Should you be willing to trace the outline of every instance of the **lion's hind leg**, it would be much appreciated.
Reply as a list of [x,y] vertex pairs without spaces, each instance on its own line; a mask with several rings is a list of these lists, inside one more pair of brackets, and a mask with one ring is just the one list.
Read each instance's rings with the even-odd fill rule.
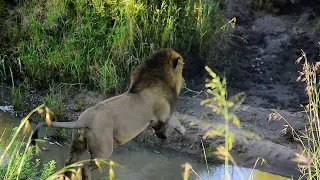
[[[65,162],[65,166],[71,165],[72,164],[78,161],[79,161],[81,155],[86,151],[87,147],[87,142],[86,138],[81,135],[79,130],[75,129],[73,129],[72,132],[72,140],[69,157]],[[63,174],[66,176],[70,178],[71,178],[71,172],[69,171],[67,171]]]
[[76,162],[79,161],[80,157],[87,149],[87,139],[83,136],[80,134],[79,130],[73,129],[72,132],[72,141],[71,145],[69,158],[66,160],[65,165],[66,166],[67,166]]
[[84,179],[91,179],[91,171],[92,171],[98,168],[95,162],[94,161],[95,158],[100,159],[107,159],[112,155],[113,149],[113,131],[108,129],[106,130],[96,130],[96,132],[103,132],[107,131],[108,133],[102,135],[98,135],[93,131],[89,132],[87,135],[88,148],[91,155],[91,161],[85,164],[85,168],[83,172],[82,171]]

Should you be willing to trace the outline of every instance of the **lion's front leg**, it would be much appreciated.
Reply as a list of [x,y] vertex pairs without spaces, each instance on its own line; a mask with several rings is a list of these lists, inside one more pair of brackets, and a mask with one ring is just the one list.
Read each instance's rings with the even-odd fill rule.
[[153,128],[153,131],[156,136],[157,137],[164,140],[168,138],[167,137],[166,131],[167,127],[166,124],[161,121],[157,121],[157,123],[152,125],[151,127]]
[[167,129],[170,127],[174,128],[178,133],[184,135],[186,131],[185,127],[182,126],[177,118],[172,118],[168,120],[167,119],[166,123],[165,123],[160,120],[156,123],[154,123],[152,127],[156,136],[161,139],[164,139],[164,141],[167,137]]
[[185,127],[183,127],[178,119],[179,118],[173,117],[168,121],[168,125],[172,127],[180,134],[184,135],[186,131]]

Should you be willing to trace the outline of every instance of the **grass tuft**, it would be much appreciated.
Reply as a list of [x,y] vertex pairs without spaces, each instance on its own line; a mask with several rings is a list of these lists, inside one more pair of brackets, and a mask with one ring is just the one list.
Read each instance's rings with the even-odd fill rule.
[[300,178],[307,178],[308,180],[315,179],[320,179],[320,162],[319,158],[320,154],[320,123],[319,110],[320,100],[319,81],[317,73],[320,67],[320,61],[312,65],[308,60],[306,54],[302,50],[302,55],[297,59],[296,63],[302,63],[302,72],[299,72],[299,76],[297,79],[298,82],[302,82],[306,84],[306,88],[305,91],[309,99],[309,103],[305,107],[305,111],[308,118],[308,122],[303,133],[298,133],[290,126],[293,130],[294,138],[300,142],[302,146],[302,150],[301,154],[296,154],[294,161],[299,162],[298,168],[302,175]]
[[27,109],[29,100],[28,98],[29,92],[25,84],[23,83],[17,86],[13,86],[11,87],[11,91],[10,104],[15,107],[14,108],[15,112],[20,113],[22,113]]
[[50,87],[50,91],[48,95],[46,96],[45,101],[46,106],[51,109],[52,113],[54,114],[55,118],[59,119],[62,116],[63,112],[63,99],[64,97],[61,92],[62,91],[58,92],[57,93],[57,89],[54,87]]

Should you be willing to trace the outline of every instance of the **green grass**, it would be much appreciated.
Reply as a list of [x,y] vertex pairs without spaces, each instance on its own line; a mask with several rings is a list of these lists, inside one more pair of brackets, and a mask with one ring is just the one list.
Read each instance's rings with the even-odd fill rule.
[[[33,148],[31,147],[27,148],[25,147],[27,143],[19,141],[15,141],[15,142],[11,149],[10,150],[9,155],[10,159],[8,163],[8,164],[0,166],[0,178],[3,179],[27,179],[34,178],[45,179],[51,175],[49,174],[53,173],[53,171],[55,167],[55,161],[52,160],[45,164],[44,163],[42,168],[40,165],[40,159],[36,159],[34,163],[32,160],[33,156]],[[18,174],[21,163],[22,164],[20,172]],[[40,168],[43,170],[39,171],[39,169]]]
[[18,86],[13,86],[11,87],[11,91],[10,104],[14,106],[15,111],[18,113],[23,113],[26,109],[29,110],[27,107],[28,107],[29,98],[28,100],[28,98],[29,92],[27,88],[24,83],[23,83]]
[[[78,179],[81,174],[78,167],[90,160],[86,160],[80,161],[65,167],[55,172],[53,171],[55,168],[55,161],[52,160],[47,163],[40,165],[40,160],[36,158],[33,162],[34,155],[39,153],[40,149],[38,145],[34,146],[30,146],[31,140],[31,136],[33,132],[31,128],[29,120],[32,115],[36,112],[41,115],[45,115],[46,122],[51,122],[51,113],[49,109],[43,104],[28,113],[21,121],[18,127],[13,128],[13,132],[8,144],[1,154],[0,161],[0,178],[6,180],[17,179],[15,180],[31,179],[52,180],[61,177],[63,177],[63,173],[67,171],[71,171]],[[114,175],[113,169],[115,166],[122,167],[117,164],[113,162],[102,159],[94,159],[100,170],[101,170],[103,164],[109,164],[109,179],[114,179],[115,173]],[[22,141],[16,138],[21,135],[24,135]],[[45,141],[43,140],[35,139],[37,143]],[[2,139],[2,136],[0,136],[0,142],[8,140]],[[7,161],[5,157],[7,157]]]
[[209,145],[209,147],[205,148],[205,154],[206,158],[209,158],[214,156],[214,152],[216,151],[217,145],[212,143],[212,144]]
[[320,32],[320,18],[319,17],[316,17],[315,21],[314,19],[314,27],[316,30],[316,31]]
[[[23,132],[26,135],[30,130],[30,124],[28,120],[33,113],[40,109],[44,105],[41,105],[29,113],[26,117],[22,119],[20,125],[12,130],[13,132],[8,144],[4,151],[0,153],[2,153],[0,160],[0,178],[5,180],[18,179],[29,179],[36,178],[45,179],[49,177],[53,171],[55,167],[55,161],[50,161],[44,165],[39,172],[40,160],[38,159],[34,162],[32,162],[33,152],[33,147],[30,146],[31,138],[31,134],[26,138],[28,138],[26,143],[25,138],[26,136],[24,136],[23,140],[17,140],[18,134]],[[6,141],[1,136],[0,141]],[[5,156],[8,156],[8,161],[5,161]]]
[[85,102],[81,99],[77,97],[75,99],[76,106],[75,109],[76,111],[80,111],[85,105]]
[[[27,2],[22,0],[17,7],[20,11],[24,21],[7,31],[17,39],[16,44],[18,50],[14,55],[18,57],[5,57],[9,60],[1,63],[4,68],[0,71],[4,78],[11,78],[7,68],[12,68],[15,76],[22,78],[27,78],[29,84],[39,87],[48,88],[51,84],[62,83],[80,83],[107,93],[124,90],[129,74],[132,69],[159,47],[172,47],[183,53],[187,52],[199,55],[205,59],[212,50],[212,45],[219,36],[220,28],[224,23],[219,7],[219,0],[186,0],[182,1],[172,0],[161,1],[157,0],[150,2],[146,0],[123,0],[118,2],[98,0],[80,1],[67,0],[63,1],[54,0],[50,1],[42,0],[32,0]],[[8,51],[2,51],[0,57],[4,57]],[[18,25],[21,27],[16,34]]]
[[49,93],[45,98],[45,103],[48,108],[52,111],[55,117],[56,118],[58,119],[62,116],[63,112],[63,100],[64,96],[61,91],[59,92],[53,85],[50,89]]

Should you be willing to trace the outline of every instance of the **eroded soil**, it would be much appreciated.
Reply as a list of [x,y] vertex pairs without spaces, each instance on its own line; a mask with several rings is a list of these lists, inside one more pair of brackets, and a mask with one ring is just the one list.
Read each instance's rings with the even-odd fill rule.
[[[296,82],[297,77],[299,76],[298,71],[301,71],[302,64],[296,64],[296,60],[301,56],[302,49],[307,55],[309,62],[314,62],[319,60],[319,33],[314,30],[312,22],[314,12],[319,13],[319,2],[313,1],[314,4],[310,3],[311,6],[295,5],[291,5],[291,10],[284,12],[280,15],[275,15],[271,13],[260,11],[252,11],[242,4],[241,11],[234,5],[227,5],[230,18],[234,15],[238,16],[240,20],[237,24],[235,29],[231,30],[230,38],[225,45],[218,44],[222,50],[221,57],[227,57],[226,63],[222,65],[216,62],[208,62],[208,65],[217,72],[226,72],[228,80],[228,90],[231,95],[244,91],[247,96],[245,101],[241,109],[237,114],[241,121],[242,129],[250,130],[261,137],[261,141],[253,140],[249,140],[248,144],[245,143],[238,129],[232,128],[236,134],[236,142],[233,148],[232,153],[238,163],[244,166],[252,167],[258,157],[262,157],[272,166],[268,167],[258,167],[264,170],[286,176],[291,175],[297,178],[299,174],[295,169],[296,165],[292,160],[294,153],[298,152],[300,144],[293,140],[290,128],[286,127],[287,123],[283,120],[275,121],[269,121],[268,115],[273,112],[277,112],[281,114],[296,131],[303,131],[307,123],[301,105],[306,105],[308,101],[305,91],[305,84]],[[192,98],[186,98],[177,111],[183,114],[189,114],[184,118],[188,121],[199,122],[199,119],[205,119],[212,122],[214,126],[223,123],[216,115],[203,107],[199,107],[200,99]],[[209,128],[196,123],[196,127],[189,127],[187,131],[193,135],[186,135],[195,138],[194,143],[198,145],[200,138]],[[207,140],[208,143],[221,144],[218,139]]]

